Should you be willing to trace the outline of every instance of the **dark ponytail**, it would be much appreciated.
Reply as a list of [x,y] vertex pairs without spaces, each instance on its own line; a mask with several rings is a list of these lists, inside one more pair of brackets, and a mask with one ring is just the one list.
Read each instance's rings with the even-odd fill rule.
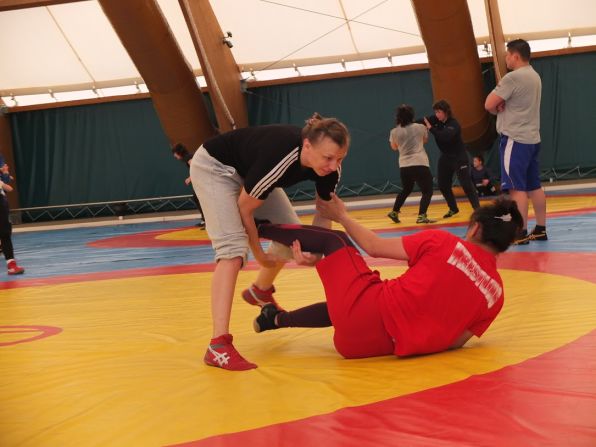
[[470,224],[479,223],[482,229],[482,235],[481,239],[482,243],[492,246],[498,253],[506,251],[518,235],[523,226],[523,219],[518,209],[516,202],[510,199],[500,197],[490,204],[479,207],[473,213],[470,218]]

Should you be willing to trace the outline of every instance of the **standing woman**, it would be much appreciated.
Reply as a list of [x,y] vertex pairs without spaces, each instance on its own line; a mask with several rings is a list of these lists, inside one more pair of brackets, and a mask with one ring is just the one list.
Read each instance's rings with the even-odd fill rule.
[[450,210],[442,217],[447,218],[451,217],[459,212],[454,194],[452,190],[453,175],[455,173],[473,209],[479,208],[479,200],[474,186],[471,179],[469,158],[461,136],[461,128],[457,120],[453,117],[450,105],[444,100],[439,100],[433,106],[435,116],[424,117],[424,123],[435,138],[438,147],[441,153],[438,163],[437,176],[439,189],[447,202]]
[[[213,324],[212,338],[204,358],[205,364],[229,370],[247,370],[258,366],[243,358],[233,346],[229,326],[232,301],[238,273],[246,261],[249,246],[261,269],[254,284],[243,292],[243,298],[251,304],[262,306],[271,303],[279,307],[273,297],[273,281],[287,260],[292,258],[291,249],[274,243],[266,254],[261,247],[254,219],[266,219],[274,223],[299,224],[299,219],[283,189],[304,180],[314,180],[318,197],[329,200],[339,181],[342,161],[347,154],[350,138],[347,128],[339,120],[314,114],[302,129],[291,125],[270,125],[234,130],[207,140],[195,153],[191,162],[190,173],[194,189],[201,199],[209,236],[215,251],[216,265],[211,284],[211,304]],[[331,229],[331,220],[323,218],[317,211],[312,224]]]
[[8,275],[16,275],[23,274],[25,270],[23,267],[19,266],[14,258],[14,250],[12,242],[12,225],[10,221],[10,212],[8,200],[5,192],[12,192],[13,188],[8,183],[11,179],[9,171],[9,167],[4,161],[1,155],[0,156],[0,237],[2,250],[7,263],[7,271]]
[[413,122],[414,118],[414,109],[410,106],[404,104],[398,107],[396,114],[396,127],[390,132],[390,143],[392,150],[399,151],[399,159],[400,175],[402,183],[402,191],[397,195],[393,209],[387,216],[396,223],[400,223],[398,215],[402,206],[413,189],[415,183],[419,185],[422,195],[419,206],[419,212],[416,223],[431,223],[426,214],[431,200],[433,188],[428,156],[423,146],[428,140],[428,132],[424,125]]

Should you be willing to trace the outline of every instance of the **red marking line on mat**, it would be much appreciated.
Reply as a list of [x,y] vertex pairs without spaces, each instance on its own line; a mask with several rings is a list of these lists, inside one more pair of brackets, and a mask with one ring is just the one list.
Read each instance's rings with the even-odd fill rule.
[[110,271],[57,276],[48,278],[38,278],[15,281],[0,282],[0,290],[5,289],[12,289],[24,287],[31,287],[78,282],[84,282],[106,280],[131,278],[136,277],[165,275],[195,273],[206,272],[213,272],[215,264],[196,264],[168,266]]
[[0,326],[0,334],[15,333],[22,333],[41,332],[40,334],[23,339],[6,342],[0,342],[0,346],[8,346],[21,343],[32,342],[37,340],[55,335],[62,332],[62,328],[50,326],[27,325],[25,326]]
[[117,236],[98,240],[88,243],[87,246],[97,248],[136,248],[159,247],[186,246],[209,245],[211,244],[210,240],[161,240],[156,238],[162,235],[185,230],[185,228],[177,228],[179,229],[156,230],[126,235]]
[[[472,376],[462,381],[366,405],[343,408],[334,412],[298,420],[235,433],[225,434],[179,444],[175,447],[192,447],[213,446],[226,447],[268,445],[282,442],[285,447],[300,447],[310,445],[339,445],[347,447],[378,446],[429,446],[458,447],[463,445],[512,446],[544,445],[577,447],[592,446],[596,437],[596,383],[593,376],[596,366],[596,330],[573,342],[537,357],[485,374]],[[395,359],[397,369],[401,360]]]
[[[498,259],[498,267],[510,269],[557,274],[588,281],[596,283],[596,269],[591,268],[596,264],[596,253],[574,253],[546,252],[534,253],[530,256],[525,252],[507,252],[500,255]],[[213,272],[215,263],[207,263],[144,268],[58,276],[49,278],[39,278],[0,282],[0,290],[69,283],[131,278],[135,277]],[[378,258],[367,257],[367,262],[371,268],[383,266],[406,266],[407,262]],[[252,260],[247,263],[244,269],[250,271],[257,270],[261,267],[256,261]],[[290,263],[284,268],[299,269],[311,268]]]

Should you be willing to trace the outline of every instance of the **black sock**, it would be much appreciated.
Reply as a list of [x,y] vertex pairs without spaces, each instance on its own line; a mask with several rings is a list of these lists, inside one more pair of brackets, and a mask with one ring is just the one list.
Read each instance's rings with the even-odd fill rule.
[[546,231],[546,227],[541,225],[536,225],[533,232],[544,232]]
[[276,318],[278,327],[327,327],[331,326],[331,322],[329,316],[326,302],[321,302],[288,312],[282,312],[278,313]]

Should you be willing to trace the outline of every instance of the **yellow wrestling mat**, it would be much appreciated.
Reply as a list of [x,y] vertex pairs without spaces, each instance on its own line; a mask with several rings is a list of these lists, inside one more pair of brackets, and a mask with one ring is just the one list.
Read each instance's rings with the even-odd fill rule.
[[[331,329],[288,329],[255,334],[251,327],[258,310],[237,298],[233,309],[231,330],[238,350],[260,368],[242,373],[229,372],[205,366],[202,360],[211,332],[209,301],[210,272],[141,276],[0,289],[0,447],[91,446],[161,446],[203,440],[208,437],[267,427],[406,396],[516,365],[574,343],[596,329],[596,276],[581,263],[594,262],[594,249],[586,248],[586,253],[567,253],[563,259],[588,259],[578,262],[577,270],[585,269],[588,280],[569,274],[569,265],[536,272],[524,267],[524,260],[538,261],[543,254],[514,252],[512,258],[519,266],[500,269],[505,283],[506,304],[501,314],[481,339],[474,339],[462,350],[400,360],[392,356],[344,361],[333,349]],[[323,300],[323,290],[315,270],[288,265],[276,280],[277,298],[285,308],[292,309]],[[413,224],[417,207],[405,207],[401,226],[389,222],[385,209],[352,211],[354,216],[372,229],[394,230]],[[596,206],[595,196],[549,198],[549,213],[566,213]],[[158,237],[176,239],[193,238],[206,232],[194,229],[175,230]],[[256,278],[256,271],[247,269],[240,274],[235,297]],[[390,266],[381,262],[376,267],[384,277],[395,277],[405,270],[404,265]],[[460,215],[448,220],[449,224],[466,221],[471,209],[460,202]],[[578,424],[596,413],[576,407]],[[438,216],[445,210],[444,204],[432,206],[430,216]],[[317,443],[334,444],[323,431]],[[382,445],[378,441],[365,443],[366,431],[361,433],[363,445]],[[583,422],[589,436],[594,424]],[[555,258],[544,258],[541,265],[547,266]],[[505,385],[495,393],[507,395]],[[586,391],[576,391],[577,396],[587,396]],[[303,216],[304,223],[310,223],[311,216]],[[542,250],[551,246],[549,242],[538,247]],[[263,445],[283,445],[274,441]]]
[[[232,328],[239,351],[261,367],[245,373],[231,373],[203,366],[202,358],[210,333],[208,284],[210,273],[145,277],[69,284],[2,291],[0,312],[6,325],[43,324],[62,328],[63,333],[32,343],[17,344],[2,349],[0,426],[2,446],[112,446],[165,445],[327,413],[343,407],[360,405],[435,387],[520,362],[566,344],[596,328],[596,284],[550,274],[504,271],[503,276],[508,291],[506,307],[485,336],[459,351],[405,360],[388,357],[345,361],[333,351],[331,329],[292,329],[260,334],[252,333],[251,322],[257,312],[252,307],[238,301],[233,311]],[[308,268],[283,271],[276,284],[282,303],[290,309],[318,301],[323,292],[315,273]],[[242,272],[237,293],[253,279],[255,272]],[[398,275],[404,268],[380,268],[385,277]],[[561,289],[568,291],[563,299]]]

